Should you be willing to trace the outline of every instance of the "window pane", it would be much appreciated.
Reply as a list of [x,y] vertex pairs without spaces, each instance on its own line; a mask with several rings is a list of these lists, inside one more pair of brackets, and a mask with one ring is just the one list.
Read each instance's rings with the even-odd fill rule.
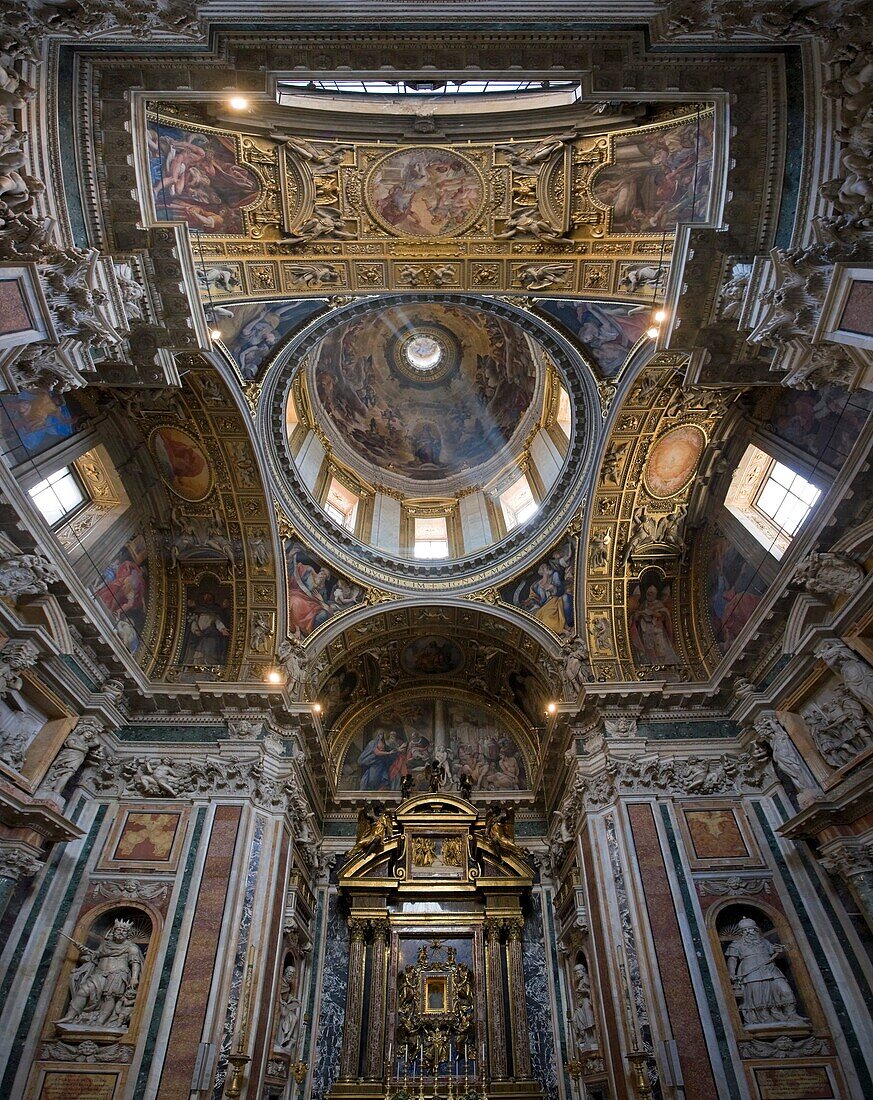
[[71,513],[83,503],[86,498],[78,480],[70,467],[63,467],[33,487],[29,492],[37,507],[50,525],[54,525],[65,516]]
[[757,505],[759,509],[767,515],[773,517],[785,498],[786,494],[786,490],[771,479],[769,479],[765,484],[758,498]]

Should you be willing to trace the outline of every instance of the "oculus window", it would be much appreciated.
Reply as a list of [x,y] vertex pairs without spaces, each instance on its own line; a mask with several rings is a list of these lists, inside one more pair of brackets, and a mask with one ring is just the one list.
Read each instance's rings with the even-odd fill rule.
[[89,501],[88,497],[76,472],[72,466],[67,466],[60,469],[30,489],[29,493],[37,507],[49,525],[54,526],[67,519]]

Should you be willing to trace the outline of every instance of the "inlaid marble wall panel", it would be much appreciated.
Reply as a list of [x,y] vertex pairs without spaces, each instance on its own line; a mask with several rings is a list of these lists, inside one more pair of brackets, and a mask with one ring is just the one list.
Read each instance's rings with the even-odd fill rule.
[[349,940],[347,923],[339,913],[337,894],[322,891],[320,905],[326,906],[326,923],[321,970],[322,980],[315,1051],[310,1060],[312,1068],[311,1100],[324,1100],[338,1075],[344,1023],[348,974]]

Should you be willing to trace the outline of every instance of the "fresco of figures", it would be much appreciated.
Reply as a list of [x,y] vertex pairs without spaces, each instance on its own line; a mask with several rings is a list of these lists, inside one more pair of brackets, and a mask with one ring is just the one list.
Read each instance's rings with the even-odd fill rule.
[[413,702],[389,704],[357,732],[346,749],[339,775],[339,788],[348,791],[384,791],[399,790],[404,777],[411,774],[415,789],[426,790],[425,768],[433,759],[439,760],[445,768],[447,789],[457,790],[459,777],[466,773],[476,791],[513,791],[526,789],[528,781],[524,757],[514,738],[496,718],[478,706],[446,700],[423,700]]
[[[432,482],[475,467],[491,458],[511,440],[534,395],[536,369],[530,347],[521,329],[501,319],[454,304],[411,303],[367,314],[336,327],[323,340],[313,355],[317,398],[336,435],[368,463],[405,477]],[[424,371],[419,377],[398,369],[392,355],[403,335],[424,329],[444,333],[445,357],[432,380]]]
[[289,628],[296,638],[305,639],[316,629],[338,612],[347,610],[361,603],[364,598],[363,589],[335,572],[298,541],[288,540],[285,545],[288,597]]
[[382,224],[399,234],[421,237],[444,236],[459,232],[475,219],[484,200],[484,183],[468,159],[448,150],[422,147],[389,154],[374,170],[367,189],[367,203],[373,213]]
[[149,440],[149,447],[164,480],[172,491],[187,501],[194,502],[204,499],[210,492],[212,485],[212,471],[203,449],[188,433],[174,427],[161,427],[154,431]]
[[232,629],[232,585],[220,583],[212,574],[205,574],[197,584],[187,586],[184,631],[180,664],[187,667],[206,668],[216,668],[225,664],[227,660]]
[[139,535],[126,543],[102,570],[100,583],[91,590],[95,597],[115,621],[118,635],[131,653],[136,653],[140,650],[146,618],[148,597],[148,566],[146,545],[143,536]]
[[756,568],[732,542],[722,529],[717,528],[709,556],[707,581],[709,607],[713,632],[720,651],[725,652],[738,636],[758,606],[768,585]]
[[462,649],[448,637],[441,635],[429,635],[415,639],[404,648],[400,656],[400,662],[403,669],[413,675],[449,675],[460,671],[464,664],[464,654]]
[[604,377],[611,378],[618,374],[636,343],[643,337],[649,325],[650,310],[648,306],[611,302],[600,302],[572,299],[539,300],[537,307],[561,324],[582,346],[598,370]]
[[677,224],[704,219],[708,210],[713,160],[713,114],[707,113],[700,116],[699,128],[696,119],[669,126],[659,126],[641,134],[616,136],[614,163],[599,172],[593,182],[593,192],[599,202],[612,208],[612,231],[618,233],[659,233],[673,230]]
[[635,663],[642,666],[679,666],[682,662],[675,649],[672,584],[658,569],[645,570],[639,579],[630,582],[627,605],[627,616],[632,651]]
[[147,129],[148,152],[155,213],[158,220],[185,222],[192,230],[207,233],[244,233],[242,208],[254,203],[260,196],[261,188],[255,172],[237,162],[236,144],[233,136],[219,133],[195,131],[150,119]]
[[574,633],[574,603],[576,548],[574,538],[568,538],[556,546],[548,556],[520,577],[500,588],[500,596],[503,601],[531,615],[558,636],[569,637]]
[[867,420],[873,401],[873,395],[865,391],[850,393],[837,387],[824,387],[810,390],[782,390],[765,427],[781,439],[797,447],[809,456],[839,468],[851,450]]
[[60,441],[71,437],[80,429],[85,418],[84,410],[71,393],[60,395],[43,391],[22,390],[15,394],[0,395],[0,435],[2,439],[3,451],[11,464],[17,464],[27,458],[41,454]]
[[220,328],[222,342],[230,353],[244,378],[248,380],[257,378],[263,365],[283,339],[299,325],[321,309],[322,305],[318,300],[306,299],[239,304],[221,307]]

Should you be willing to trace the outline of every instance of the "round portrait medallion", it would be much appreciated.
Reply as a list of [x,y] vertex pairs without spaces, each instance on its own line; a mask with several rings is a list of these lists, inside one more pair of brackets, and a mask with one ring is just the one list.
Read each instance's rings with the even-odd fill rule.
[[485,186],[482,177],[468,158],[454,151],[432,147],[417,147],[391,153],[377,163],[368,176],[364,191],[368,211],[378,224],[395,235],[428,238],[456,235],[470,227],[480,214],[485,201]]
[[183,499],[194,502],[201,500],[208,495],[212,487],[212,473],[207,459],[199,444],[184,431],[170,427],[160,427],[150,435],[149,448],[158,465],[162,477],[171,490]]
[[645,488],[653,497],[664,498],[672,496],[684,489],[695,473],[707,438],[701,429],[692,425],[681,425],[669,431],[654,444],[648,457],[644,475]]

